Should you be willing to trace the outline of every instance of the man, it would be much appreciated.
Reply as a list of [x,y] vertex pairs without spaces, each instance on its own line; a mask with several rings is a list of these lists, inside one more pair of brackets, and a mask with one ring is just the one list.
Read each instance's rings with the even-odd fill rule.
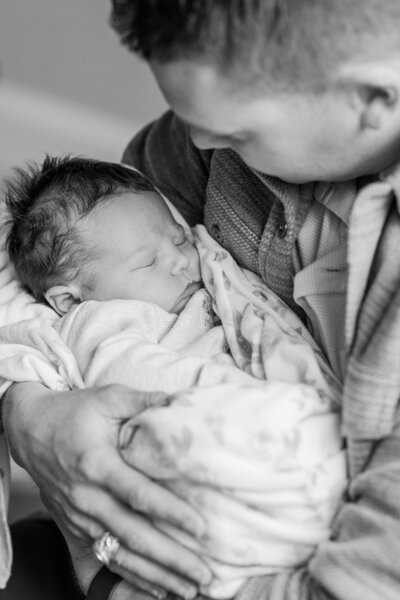
[[[351,478],[347,501],[336,517],[332,540],[321,546],[307,568],[250,581],[240,596],[273,599],[389,599],[398,597],[399,512],[400,434],[398,427],[400,306],[397,258],[399,222],[396,199],[398,180],[394,166],[400,154],[400,70],[398,24],[400,17],[398,0],[302,0],[173,2],[114,0],[113,21],[123,40],[147,59],[165,95],[180,118],[170,113],[141,133],[128,149],[124,158],[148,173],[192,222],[203,219],[209,230],[243,265],[253,269],[301,315],[345,384],[342,411]],[[122,403],[120,390],[74,392],[63,398],[26,384],[7,393],[5,410],[6,427],[15,455],[53,497],[52,507],[66,527],[91,541],[108,529],[124,543],[107,555],[112,569],[132,581],[139,576],[156,595],[164,588],[188,597],[195,593],[194,583],[208,574],[192,554],[172,546],[148,525],[143,513],[179,521],[179,505],[168,497],[161,502],[161,492],[136,473],[130,473],[124,486],[122,466],[113,452],[119,423],[135,403],[133,394]],[[56,410],[64,416],[64,431],[55,428]],[[121,499],[142,513],[128,515]],[[386,180],[367,185],[380,174]]]
[[127,148],[123,159],[141,169],[166,193],[191,223],[203,220],[210,232],[243,265],[254,270],[301,315],[344,383],[342,403],[343,432],[347,446],[350,478],[348,496],[334,523],[332,539],[321,546],[306,568],[249,582],[238,596],[274,599],[326,598],[351,599],[397,598],[400,592],[398,569],[400,500],[400,431],[398,425],[400,323],[399,270],[396,249],[400,237],[399,200],[400,118],[400,40],[397,33],[400,5],[395,0],[345,0],[326,2],[284,0],[231,2],[178,2],[114,0],[112,22],[123,43],[146,59],[175,114],[169,113],[142,131]]

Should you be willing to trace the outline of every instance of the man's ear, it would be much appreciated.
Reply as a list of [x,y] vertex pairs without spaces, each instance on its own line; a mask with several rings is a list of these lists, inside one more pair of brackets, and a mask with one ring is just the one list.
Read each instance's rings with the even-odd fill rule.
[[399,61],[384,63],[374,63],[346,66],[340,73],[341,82],[345,88],[353,107],[358,113],[360,130],[381,130],[392,127],[395,121],[400,123],[400,66]]
[[71,309],[73,305],[80,303],[82,299],[81,291],[76,284],[70,284],[54,286],[48,289],[44,294],[47,301],[61,317]]

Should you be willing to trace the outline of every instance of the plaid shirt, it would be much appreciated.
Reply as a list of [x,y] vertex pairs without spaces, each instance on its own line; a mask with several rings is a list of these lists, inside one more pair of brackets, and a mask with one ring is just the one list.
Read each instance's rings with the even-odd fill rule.
[[[398,255],[400,244],[400,171],[393,170],[384,181],[365,185],[354,200],[348,230],[348,249],[345,271],[347,286],[343,340],[346,368],[342,401],[342,426],[346,443],[350,480],[346,498],[334,521],[331,539],[320,546],[308,565],[296,570],[250,580],[239,593],[238,600],[361,600],[398,600],[400,593],[400,424],[398,412],[400,387],[400,262]],[[200,151],[194,147],[186,129],[170,112],[135,136],[125,152],[124,161],[144,171],[175,204],[191,224],[203,221],[212,235],[229,250],[240,264],[260,274],[266,283],[306,320],[305,312],[293,301],[293,283],[296,270],[294,257],[299,236],[313,202],[317,202],[314,184],[294,186],[254,173],[230,150]],[[320,203],[321,210],[329,210]]]

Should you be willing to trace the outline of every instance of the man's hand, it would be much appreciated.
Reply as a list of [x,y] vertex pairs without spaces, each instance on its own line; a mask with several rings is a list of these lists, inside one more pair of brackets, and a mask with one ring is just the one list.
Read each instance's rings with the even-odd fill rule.
[[[77,539],[72,537],[69,533],[64,530],[63,533],[68,546],[74,571],[80,587],[86,596],[90,585],[96,575],[103,565],[95,558],[90,546]],[[162,600],[168,595],[166,591],[143,580],[137,578],[136,584],[130,583],[126,580],[122,580],[116,586],[109,600],[132,600],[132,598],[146,600]],[[63,530],[63,526],[59,523],[60,528]],[[133,576],[130,577],[133,582]]]
[[192,534],[201,534],[204,525],[198,513],[167,490],[159,486],[126,464],[118,452],[119,431],[122,423],[151,405],[163,403],[165,394],[137,392],[120,385],[70,392],[51,392],[39,384],[15,384],[6,395],[3,416],[12,455],[16,461],[27,470],[38,485],[46,505],[66,532],[88,545],[108,530],[122,542],[110,568],[135,582],[138,577],[185,597],[195,596],[197,589],[195,583],[207,582],[211,575],[207,566],[191,552],[153,527],[147,517],[154,517],[176,525]]

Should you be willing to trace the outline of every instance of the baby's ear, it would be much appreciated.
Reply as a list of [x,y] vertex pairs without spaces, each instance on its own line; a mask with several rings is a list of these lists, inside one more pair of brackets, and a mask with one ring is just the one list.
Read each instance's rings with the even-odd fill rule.
[[82,301],[81,292],[78,285],[71,283],[70,284],[54,286],[48,289],[44,294],[47,301],[60,316],[62,316],[68,312],[75,304],[79,304]]

